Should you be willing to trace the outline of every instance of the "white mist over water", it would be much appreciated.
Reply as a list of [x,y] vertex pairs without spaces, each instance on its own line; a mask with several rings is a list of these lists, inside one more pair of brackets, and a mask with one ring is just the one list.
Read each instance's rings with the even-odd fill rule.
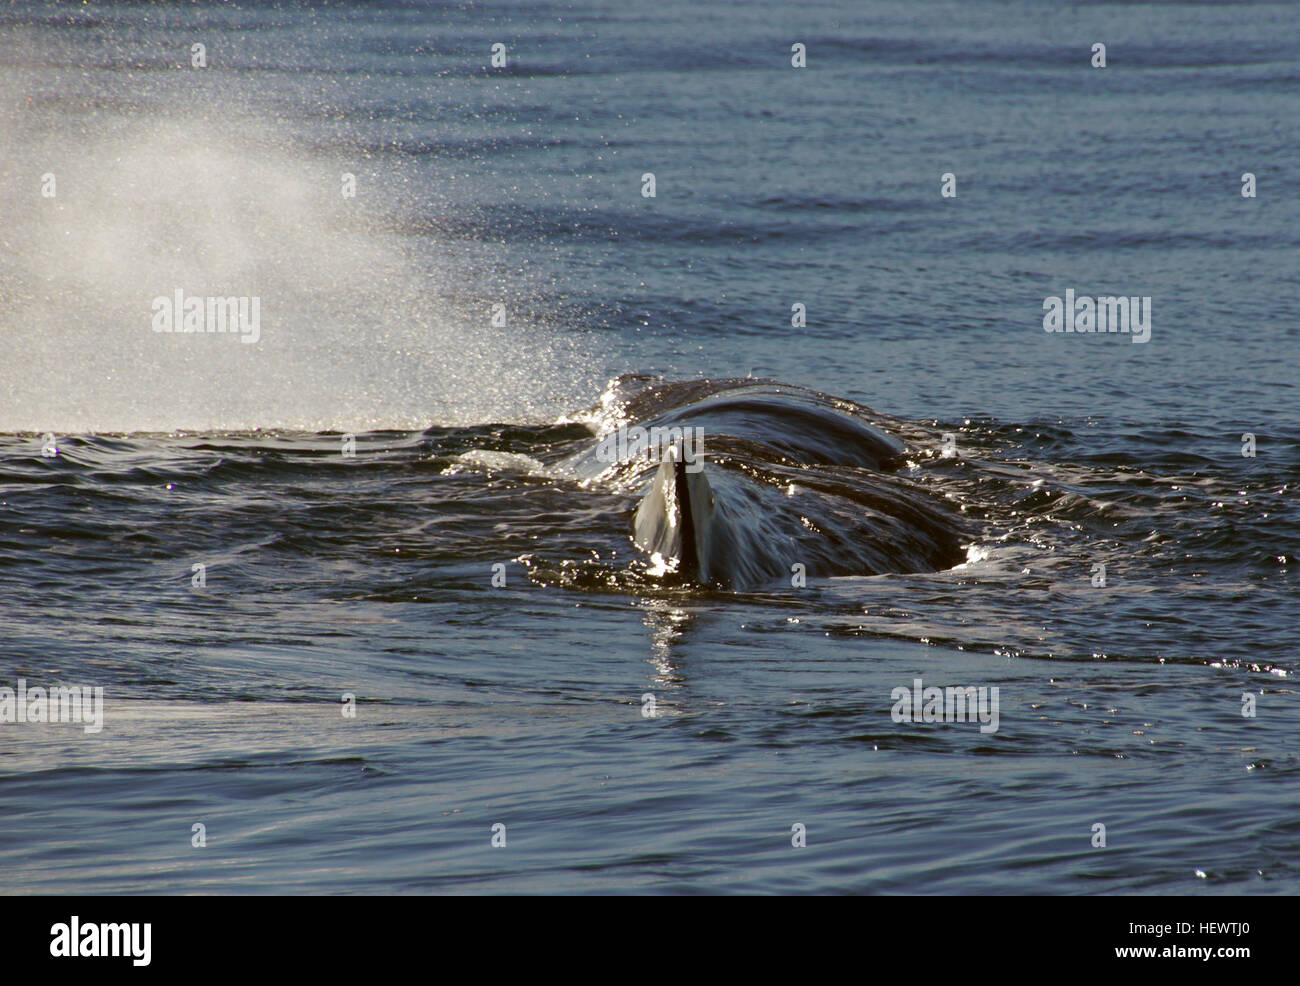
[[[104,432],[253,429],[356,430],[550,419],[590,397],[600,380],[569,335],[524,312],[490,269],[470,281],[438,268],[448,246],[399,231],[403,221],[388,214],[377,175],[396,185],[409,181],[400,158],[378,161],[305,150],[280,136],[274,120],[228,106],[195,109],[193,99],[167,113],[64,111],[24,98],[24,80],[6,71],[0,137],[6,152],[0,162],[0,431]],[[261,341],[245,345],[237,335],[155,333],[152,300],[179,290],[187,296],[260,297]],[[342,196],[343,173],[357,175],[357,197]],[[492,305],[506,305],[506,327],[491,325]],[[54,175],[55,197],[42,197],[43,175]],[[461,252],[491,253],[489,244],[457,244]],[[455,215],[454,200],[438,206]]]

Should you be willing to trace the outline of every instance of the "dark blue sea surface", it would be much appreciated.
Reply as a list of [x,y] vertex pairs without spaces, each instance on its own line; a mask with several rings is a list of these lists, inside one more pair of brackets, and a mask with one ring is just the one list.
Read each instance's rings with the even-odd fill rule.
[[[0,893],[567,893],[1294,894],[1300,891],[1300,718],[1296,562],[1300,549],[1300,6],[1288,3],[611,3],[9,4],[0,21],[0,685],[103,687],[104,727],[0,721]],[[630,537],[645,476],[574,469],[614,429],[683,414],[709,394],[765,395],[771,418],[699,418],[719,494],[752,483],[820,550],[807,575],[730,588],[658,578]],[[860,503],[868,530],[889,492],[947,509],[961,522],[963,561],[940,570],[884,571],[842,505]],[[783,437],[810,406],[886,432],[906,450],[887,476]],[[1150,297],[1150,336],[1044,332],[1044,300],[1065,295]],[[154,299],[183,295],[260,298],[260,335],[154,332]],[[892,694],[915,683],[999,689],[999,724],[894,721]]]

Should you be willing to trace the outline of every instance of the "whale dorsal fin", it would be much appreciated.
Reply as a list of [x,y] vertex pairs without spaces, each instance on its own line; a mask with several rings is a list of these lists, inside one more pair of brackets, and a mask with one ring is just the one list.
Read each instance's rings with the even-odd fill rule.
[[637,546],[648,553],[657,564],[683,577],[701,581],[709,581],[710,542],[715,504],[714,494],[704,473],[702,460],[696,459],[685,442],[680,441],[670,446],[635,514],[633,539]]

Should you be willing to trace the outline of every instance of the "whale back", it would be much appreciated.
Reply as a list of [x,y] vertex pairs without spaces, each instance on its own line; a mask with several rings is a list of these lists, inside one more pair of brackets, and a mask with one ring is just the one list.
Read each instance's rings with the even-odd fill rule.
[[652,433],[686,433],[694,438],[611,465],[589,449],[565,464],[576,476],[640,496],[632,518],[632,541],[649,559],[651,576],[735,588],[758,586],[801,570],[808,576],[860,575],[940,570],[965,561],[966,527],[950,505],[903,472],[908,447],[888,428],[891,420],[866,408],[803,389],[749,380],[666,383],[622,395],[615,418],[623,428],[630,422]]

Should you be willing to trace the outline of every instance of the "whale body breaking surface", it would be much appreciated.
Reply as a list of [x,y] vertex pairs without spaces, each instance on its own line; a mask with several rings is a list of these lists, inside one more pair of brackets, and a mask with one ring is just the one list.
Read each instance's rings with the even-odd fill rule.
[[789,385],[746,379],[667,382],[627,375],[612,382],[601,403],[578,418],[595,432],[596,441],[564,460],[558,469],[587,487],[636,494],[630,534],[650,576],[663,580],[745,590],[780,579],[937,571],[965,562],[971,532],[956,506],[915,479],[908,446],[892,426],[900,424],[858,404]]

